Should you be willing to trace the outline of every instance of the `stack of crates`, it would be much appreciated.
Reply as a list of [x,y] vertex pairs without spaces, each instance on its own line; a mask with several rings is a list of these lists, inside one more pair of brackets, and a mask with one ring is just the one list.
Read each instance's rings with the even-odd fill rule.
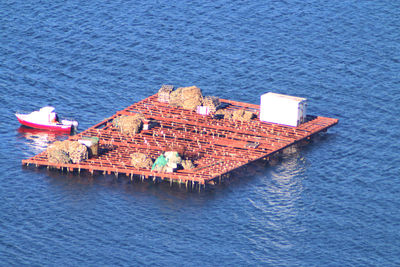
[[206,96],[203,100],[203,106],[204,106],[208,107],[210,112],[216,112],[217,109],[220,104],[219,98],[214,96]]
[[169,103],[170,95],[174,88],[174,86],[172,85],[162,85],[158,92],[158,101],[162,102]]

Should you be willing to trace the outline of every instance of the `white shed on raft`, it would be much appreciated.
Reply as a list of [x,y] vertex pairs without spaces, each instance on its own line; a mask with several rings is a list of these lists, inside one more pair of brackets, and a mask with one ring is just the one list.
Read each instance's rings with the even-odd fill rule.
[[275,123],[297,127],[298,126],[305,121],[306,115],[306,111],[307,99],[298,97],[269,92],[262,95],[261,94],[260,114],[260,121]]

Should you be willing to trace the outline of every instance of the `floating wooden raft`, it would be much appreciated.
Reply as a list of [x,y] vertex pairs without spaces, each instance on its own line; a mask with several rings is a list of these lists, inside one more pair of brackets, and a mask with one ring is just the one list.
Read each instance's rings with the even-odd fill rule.
[[[325,131],[338,123],[337,119],[322,117],[314,117],[297,127],[293,127],[262,122],[255,118],[248,122],[236,121],[225,119],[217,119],[210,116],[200,115],[193,111],[171,106],[167,103],[158,101],[158,95],[155,94],[130,106],[82,132],[69,138],[71,140],[77,140],[83,137],[98,137],[100,154],[83,162],[75,164],[55,164],[49,162],[45,151],[29,159],[22,160],[22,165],[46,166],[71,171],[77,171],[86,170],[92,173],[96,171],[109,174],[125,174],[132,177],[139,176],[144,179],[157,179],[186,183],[190,182],[201,185],[208,183],[244,165],[260,159],[265,159],[282,150],[300,141],[307,139],[320,132]],[[163,151],[172,149],[179,151],[192,160],[196,167],[190,170],[179,170],[173,173],[166,173],[136,168],[131,165],[130,153],[138,152],[145,153],[155,159]],[[147,119],[156,121],[158,125],[131,136],[120,133],[112,124],[112,120],[119,116],[126,115],[131,115],[141,112]],[[259,105],[220,99],[220,102],[228,106],[227,109],[243,109],[251,111],[259,115]]]

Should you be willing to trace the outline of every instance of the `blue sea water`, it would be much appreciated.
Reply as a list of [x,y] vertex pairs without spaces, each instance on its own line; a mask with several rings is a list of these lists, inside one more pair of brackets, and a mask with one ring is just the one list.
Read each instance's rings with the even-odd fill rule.
[[[314,0],[258,1],[95,1],[20,1],[2,0],[0,7],[0,265],[5,266],[221,266],[400,266],[400,2],[391,0],[364,1],[346,0],[318,1]],[[49,134],[23,131],[13,115],[16,110],[31,111],[51,103],[61,114],[77,119],[83,130],[131,104],[155,93],[162,84],[182,86],[197,85],[205,94],[257,104],[261,94],[270,91],[309,98],[309,114],[338,118],[341,122],[307,146],[295,148],[269,164],[257,163],[213,189],[199,192],[188,191],[175,185],[132,182],[122,177],[77,175],[21,167],[21,161],[44,150],[49,142],[66,137]]]

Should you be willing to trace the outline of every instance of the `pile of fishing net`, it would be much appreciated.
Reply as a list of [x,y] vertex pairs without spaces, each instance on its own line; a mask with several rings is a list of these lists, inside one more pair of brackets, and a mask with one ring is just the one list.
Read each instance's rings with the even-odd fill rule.
[[181,164],[184,169],[191,169],[195,168],[195,166],[191,160],[182,160]]
[[120,132],[125,134],[132,135],[140,132],[143,126],[143,119],[146,119],[145,118],[142,113],[137,113],[132,115],[126,116],[122,116],[118,117],[113,120],[113,126],[117,128]]
[[182,160],[178,152],[174,151],[169,151],[164,153],[165,157],[167,160],[167,167],[174,169],[177,169],[179,164],[183,161]]
[[159,171],[161,172],[165,171],[166,167],[166,166],[168,162],[164,155],[162,153],[155,161],[152,166],[152,168],[151,170]]
[[170,105],[183,108],[192,110],[196,110],[197,106],[201,106],[203,101],[203,96],[200,88],[199,88],[195,86],[191,86],[189,87],[182,87],[178,88],[174,91],[171,92],[169,100]]
[[162,154],[157,158],[152,167],[152,170],[163,172],[173,172],[178,169],[178,163],[179,165],[182,161],[181,157],[180,157],[178,152],[174,151],[169,151]]
[[244,110],[245,109],[241,109],[233,111],[232,118],[232,119],[236,120],[245,121],[249,121],[256,115],[253,112]]
[[131,157],[131,165],[136,168],[140,168],[149,169],[151,168],[153,164],[153,160],[145,154],[141,153],[134,153],[130,155]]
[[215,114],[220,115],[224,116],[223,117],[223,118],[228,119],[232,119],[233,112],[229,110],[225,109],[221,109],[217,110]]
[[179,169],[183,167],[185,169],[191,169],[195,167],[191,160],[183,160],[177,151],[169,151],[162,154],[157,158],[152,167],[152,170],[163,172],[174,172]]
[[57,141],[50,145],[47,150],[47,155],[49,162],[54,163],[63,163],[61,164],[70,163],[78,163],[88,159],[88,150],[86,146],[76,141],[64,140],[66,141]]
[[220,109],[215,113],[218,114],[223,115],[225,119],[237,120],[242,121],[251,121],[256,115],[255,113],[242,109],[234,110]]
[[174,88],[174,86],[172,85],[162,85],[158,92],[158,101],[163,102],[164,102],[168,103],[170,99],[170,95]]
[[210,112],[216,112],[217,109],[220,104],[219,98],[214,96],[205,96],[203,100],[203,106],[207,106],[208,107]]

